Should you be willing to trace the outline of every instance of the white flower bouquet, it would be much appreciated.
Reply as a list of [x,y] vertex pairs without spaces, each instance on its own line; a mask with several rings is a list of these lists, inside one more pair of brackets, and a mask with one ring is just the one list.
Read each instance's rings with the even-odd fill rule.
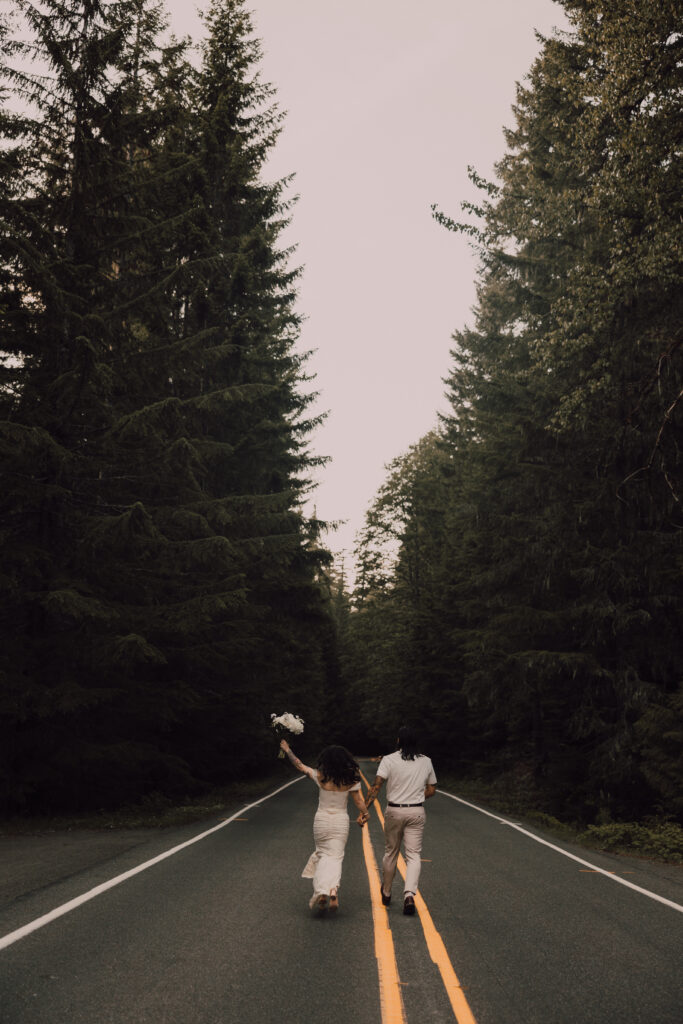
[[[271,714],[271,724],[279,736],[287,732],[298,735],[304,731],[304,722],[302,718],[289,712],[286,712],[280,715]],[[284,758],[284,751],[280,749],[277,757]]]

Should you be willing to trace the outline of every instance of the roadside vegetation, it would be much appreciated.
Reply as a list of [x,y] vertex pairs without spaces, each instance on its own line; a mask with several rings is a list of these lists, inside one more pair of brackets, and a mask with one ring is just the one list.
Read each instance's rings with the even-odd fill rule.
[[56,814],[10,816],[0,821],[0,835],[52,832],[76,830],[149,829],[173,828],[196,822],[209,821],[218,816],[229,814],[267,794],[291,779],[283,771],[258,778],[231,783],[214,789],[200,796],[178,802],[163,793],[155,792],[148,794],[136,802],[114,809],[102,809],[80,814]]
[[439,778],[439,788],[507,817],[512,816],[518,822],[544,831],[559,839],[591,849],[657,860],[670,864],[683,865],[683,827],[674,821],[647,817],[639,822],[607,822],[585,826],[576,822],[562,821],[538,808],[538,796],[513,779],[498,780],[497,784],[455,777],[445,774]]

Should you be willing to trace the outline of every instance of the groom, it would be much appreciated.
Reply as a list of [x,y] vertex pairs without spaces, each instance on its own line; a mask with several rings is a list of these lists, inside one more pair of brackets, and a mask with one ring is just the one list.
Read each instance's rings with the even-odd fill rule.
[[414,895],[417,891],[421,865],[421,852],[425,818],[424,801],[435,794],[437,781],[430,758],[420,753],[417,736],[413,729],[404,725],[398,730],[397,751],[382,758],[378,767],[376,778],[366,797],[366,807],[370,807],[386,780],[387,786],[387,806],[385,814],[385,854],[383,860],[382,903],[387,907],[391,900],[391,889],[401,845],[403,841],[407,869],[405,883],[403,913],[410,916],[415,913]]

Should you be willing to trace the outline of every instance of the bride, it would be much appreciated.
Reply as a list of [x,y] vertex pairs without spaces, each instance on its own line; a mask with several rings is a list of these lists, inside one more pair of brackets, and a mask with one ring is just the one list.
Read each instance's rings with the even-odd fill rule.
[[361,792],[360,771],[358,764],[344,747],[335,745],[326,747],[320,754],[316,769],[304,765],[291,749],[284,738],[279,744],[295,768],[310,777],[319,787],[319,804],[314,820],[314,830],[315,849],[304,869],[302,877],[313,879],[313,895],[309,903],[311,909],[336,911],[339,906],[338,891],[341,879],[342,865],[349,828],[349,817],[347,811],[347,797],[350,792],[359,812],[357,823],[362,827],[369,817]]

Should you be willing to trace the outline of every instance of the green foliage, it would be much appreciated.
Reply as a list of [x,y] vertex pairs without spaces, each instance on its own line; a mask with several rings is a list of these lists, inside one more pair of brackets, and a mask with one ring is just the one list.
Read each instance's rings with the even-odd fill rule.
[[198,67],[189,61],[188,42],[161,44],[164,12],[155,1],[18,0],[27,44],[5,36],[4,97],[31,114],[6,114],[8,141],[0,168],[0,302],[6,358],[0,398],[0,449],[7,486],[0,498],[0,533],[6,587],[0,602],[3,743],[0,771],[5,799],[12,806],[112,804],[154,790],[176,794],[239,776],[260,762],[267,747],[267,715],[284,699],[313,726],[322,718],[331,668],[329,608],[319,574],[329,555],[316,543],[322,524],[307,521],[300,510],[314,461],[304,445],[311,429],[302,358],[294,349],[300,319],[294,308],[296,277],[278,240],[289,213],[285,182],[265,183],[260,174],[283,117],[257,72],[260,53],[243,0],[217,0],[209,7]]
[[[572,31],[546,39],[525,83],[520,88],[496,185],[471,174],[483,194],[481,204],[463,204],[472,224],[435,213],[444,226],[471,236],[482,261],[474,324],[456,332],[447,386],[450,408],[435,442],[440,457],[415,464],[416,448],[393,466],[370,511],[360,540],[356,610],[348,620],[352,647],[347,670],[366,709],[417,707],[430,748],[459,771],[500,780],[527,771],[545,814],[581,821],[657,814],[680,816],[681,740],[681,502],[683,365],[680,346],[682,242],[677,97],[681,42],[674,4],[566,3]],[[387,562],[377,541],[393,541],[394,559]]]
[[683,862],[683,827],[672,822],[645,824],[630,822],[588,826],[583,837],[589,842],[606,850],[627,851],[672,862]]
[[[415,720],[432,752],[446,752],[457,759],[466,726],[466,708],[460,694],[449,686],[457,670],[453,653],[434,616],[442,598],[438,567],[439,552],[444,541],[444,508],[445,486],[441,477],[450,471],[450,458],[435,431],[413,446],[405,456],[392,461],[386,481],[366,515],[365,526],[358,536],[356,582],[344,630],[340,632],[341,670],[365,741],[383,749],[394,740],[397,727],[405,720]],[[444,715],[451,722],[449,734],[443,732]]]

